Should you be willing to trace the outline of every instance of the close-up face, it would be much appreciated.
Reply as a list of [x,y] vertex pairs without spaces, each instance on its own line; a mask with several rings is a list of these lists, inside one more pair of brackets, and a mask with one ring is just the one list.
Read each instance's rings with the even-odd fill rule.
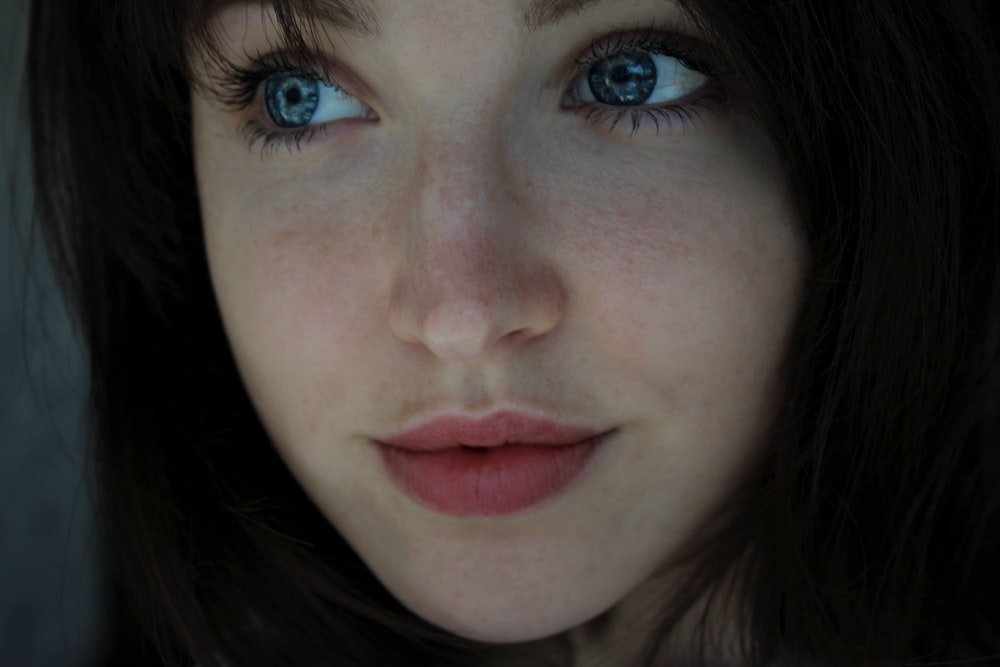
[[673,3],[662,0],[536,1],[369,0],[360,25],[342,13],[317,23],[306,61],[284,48],[271,8],[231,2],[212,18],[228,66],[207,58],[193,100],[194,146],[204,229],[214,288],[243,381],[276,449],[313,501],[385,586],[414,613],[463,637],[491,642],[520,642],[563,633],[641,594],[653,575],[681,551],[751,470],[780,406],[784,363],[801,296],[807,252],[774,148],[728,82],[717,54]]

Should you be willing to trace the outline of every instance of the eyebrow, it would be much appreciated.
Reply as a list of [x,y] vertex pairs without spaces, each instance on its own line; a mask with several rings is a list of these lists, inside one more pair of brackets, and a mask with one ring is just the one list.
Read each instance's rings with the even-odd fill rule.
[[[319,17],[326,22],[349,31],[364,35],[377,34],[379,30],[377,16],[369,0],[318,0],[316,9]],[[532,0],[530,5],[523,18],[524,27],[530,32],[555,23],[570,15],[580,13],[592,5],[602,2],[604,0]]]
[[591,5],[601,2],[601,0],[533,0],[530,8],[524,17],[524,24],[529,31],[534,31],[541,27],[555,23],[567,16],[581,12]]

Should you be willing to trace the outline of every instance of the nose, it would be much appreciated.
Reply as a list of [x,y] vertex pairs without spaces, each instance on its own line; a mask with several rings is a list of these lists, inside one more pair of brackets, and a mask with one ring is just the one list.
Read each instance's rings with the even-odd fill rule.
[[551,260],[537,241],[541,237],[530,228],[545,222],[531,219],[530,206],[519,205],[518,184],[504,167],[502,144],[485,137],[481,126],[478,134],[471,130],[464,138],[425,143],[406,194],[408,213],[402,255],[395,273],[390,306],[390,326],[401,341],[419,345],[443,361],[479,361],[496,351],[526,345],[557,327],[565,307],[565,289]]

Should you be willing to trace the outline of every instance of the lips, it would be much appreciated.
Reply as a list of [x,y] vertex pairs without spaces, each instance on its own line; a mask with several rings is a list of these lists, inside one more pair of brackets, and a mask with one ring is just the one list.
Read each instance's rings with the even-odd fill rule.
[[398,488],[414,501],[434,511],[458,517],[507,515],[527,510],[559,495],[584,473],[596,450],[606,439],[606,433],[587,427],[551,421],[512,411],[503,411],[480,419],[458,416],[444,416],[423,423],[411,429],[377,440],[388,475]]
[[492,448],[510,444],[519,444],[537,446],[564,446],[591,439],[599,432],[585,427],[563,424],[511,411],[503,411],[485,418],[477,419],[459,416],[444,416],[424,423],[414,428],[382,440],[387,445],[413,451],[433,451],[456,447]]

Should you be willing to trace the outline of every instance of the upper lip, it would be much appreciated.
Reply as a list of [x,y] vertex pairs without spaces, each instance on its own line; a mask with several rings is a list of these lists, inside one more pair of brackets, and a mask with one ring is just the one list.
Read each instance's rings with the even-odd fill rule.
[[576,444],[596,437],[601,432],[592,428],[545,419],[514,410],[504,410],[479,418],[462,415],[441,415],[422,422],[413,427],[377,440],[381,443],[393,447],[417,451],[433,451],[458,447],[492,448],[510,444],[553,446]]

